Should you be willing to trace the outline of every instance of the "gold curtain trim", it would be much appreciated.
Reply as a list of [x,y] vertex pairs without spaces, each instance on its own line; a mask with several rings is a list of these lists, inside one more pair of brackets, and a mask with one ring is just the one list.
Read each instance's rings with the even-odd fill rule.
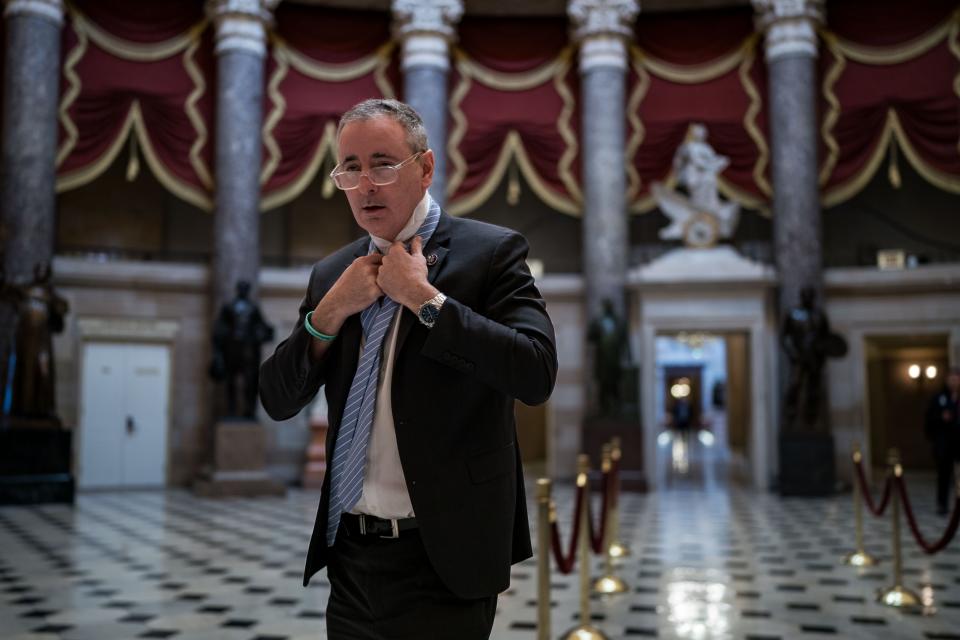
[[676,83],[689,84],[697,84],[717,78],[733,70],[741,62],[746,50],[755,39],[756,35],[751,35],[740,45],[735,49],[710,62],[697,65],[679,65],[652,57],[639,47],[635,45],[631,46],[632,58],[654,75]]
[[471,78],[463,63],[464,56],[455,57],[455,63],[459,76],[459,81],[450,96],[448,104],[450,114],[454,124],[447,142],[447,154],[452,170],[447,181],[446,192],[448,198],[452,197],[467,175],[467,165],[465,159],[460,151],[459,146],[468,128],[468,121],[461,107],[462,101],[469,91],[471,84]]
[[353,62],[338,64],[319,62],[298,51],[287,43],[282,37],[274,35],[274,50],[280,49],[287,58],[291,66],[300,73],[314,79],[327,82],[343,82],[356,79],[375,71],[384,58],[389,59],[390,53],[395,45],[392,41],[381,46],[372,53]]
[[63,72],[68,83],[68,87],[61,101],[59,109],[59,119],[65,131],[66,136],[57,154],[55,167],[59,167],[72,152],[79,138],[79,132],[75,124],[70,117],[69,110],[81,92],[82,82],[75,68],[86,52],[88,44],[88,39],[84,31],[74,29],[78,39],[73,49],[68,53],[64,65]]
[[261,212],[276,208],[285,205],[301,195],[315,178],[322,164],[324,156],[329,153],[336,163],[335,153],[336,149],[336,122],[328,121],[324,127],[324,131],[306,168],[294,181],[266,195],[261,198],[260,207]]
[[626,200],[629,204],[637,197],[642,187],[642,180],[637,170],[634,162],[635,156],[645,137],[645,128],[639,116],[639,108],[649,88],[650,82],[650,76],[646,69],[635,58],[630,62],[638,77],[638,81],[629,98],[627,108],[627,117],[632,127],[633,132],[626,146],[626,168],[628,183]]
[[207,87],[204,75],[197,65],[195,55],[201,43],[200,35],[197,31],[194,39],[184,53],[183,60],[184,67],[194,84],[194,88],[185,102],[185,111],[197,135],[191,147],[189,154],[189,161],[200,181],[207,189],[212,191],[214,187],[214,181],[210,170],[203,160],[201,153],[209,138],[209,133],[204,120],[197,106],[199,101],[206,91]]
[[[755,121],[762,107],[762,97],[750,77],[750,72],[756,57],[756,46],[759,40],[759,35],[754,35],[747,40],[743,49],[743,57],[738,71],[742,86],[750,99],[750,105],[744,115],[743,126],[758,149],[758,156],[752,172],[752,176],[756,185],[765,196],[770,197],[773,191],[767,179],[766,170],[769,160],[769,148],[765,137]],[[737,191],[743,195],[734,199],[746,206],[766,211],[766,204],[757,198],[746,193]]]
[[575,99],[565,82],[566,76],[570,69],[572,49],[567,48],[561,54],[562,58],[553,79],[555,89],[563,101],[563,107],[557,121],[557,128],[566,145],[565,149],[558,163],[558,174],[574,202],[582,202],[583,197],[580,187],[573,173],[572,166],[579,149],[579,143],[571,125],[571,120],[575,110]]
[[515,158],[522,174],[536,195],[549,206],[558,211],[573,216],[581,216],[579,205],[572,200],[558,195],[547,187],[533,168],[518,132],[512,129],[507,135],[500,151],[494,167],[481,186],[451,203],[448,208],[452,214],[458,216],[464,215],[480,207],[494,192],[503,178],[509,166],[511,158]]
[[466,53],[460,48],[454,48],[454,56],[458,69],[485,85],[489,87],[504,91],[525,91],[541,85],[555,78],[559,72],[561,68],[566,69],[573,50],[568,46],[559,53],[556,58],[534,69],[528,71],[515,73],[506,73],[497,71],[484,66],[470,59]]
[[862,191],[871,180],[882,163],[890,144],[898,144],[911,165],[922,177],[935,186],[946,191],[960,194],[960,178],[943,172],[927,164],[912,145],[905,134],[896,112],[893,108],[889,108],[879,139],[863,168],[846,181],[824,192],[821,199],[823,207],[832,207],[850,199]]
[[275,172],[281,161],[282,152],[274,136],[274,130],[283,117],[287,104],[285,99],[279,90],[279,86],[288,73],[289,67],[289,60],[284,50],[278,47],[273,47],[273,55],[276,66],[267,86],[267,93],[274,107],[270,114],[263,123],[262,132],[263,143],[267,150],[268,156],[261,169],[260,186],[266,185]]
[[185,182],[168,171],[160,161],[147,135],[146,128],[138,101],[133,101],[119,133],[103,155],[91,164],[57,178],[56,191],[60,193],[87,185],[103,174],[116,159],[129,135],[136,135],[148,165],[161,185],[181,199],[203,210],[213,211],[213,203],[208,194]]
[[75,28],[78,32],[83,31],[100,48],[117,57],[131,61],[150,62],[166,59],[179,53],[188,47],[204,30],[208,24],[208,19],[203,19],[185,32],[162,42],[144,44],[120,38],[109,33],[85,16],[76,7],[68,3],[67,8]]
[[960,19],[960,8],[945,21],[931,30],[912,40],[892,46],[878,47],[863,45],[841,38],[830,32],[821,29],[821,38],[826,34],[835,39],[837,48],[848,58],[857,62],[872,65],[888,65],[899,64],[920,56],[934,47],[950,33]]
[[836,37],[832,34],[824,32],[820,35],[833,56],[834,61],[824,78],[822,87],[823,95],[829,106],[821,127],[821,131],[828,153],[820,172],[819,183],[822,187],[827,183],[834,170],[839,157],[839,146],[833,134],[834,127],[839,119],[841,108],[840,103],[834,91],[834,87],[846,66],[846,62],[838,46]]
[[570,194],[570,199],[557,195],[547,187],[530,162],[517,131],[511,129],[504,142],[493,173],[484,182],[483,186],[471,193],[458,199],[451,209],[464,214],[483,203],[495,189],[509,163],[510,155],[504,156],[505,151],[517,154],[517,161],[527,181],[538,196],[551,207],[571,215],[579,215],[579,203],[582,198],[582,193],[571,169],[579,147],[570,122],[575,109],[575,99],[564,82],[572,60],[573,49],[567,46],[558,54],[557,58],[531,71],[518,74],[506,74],[490,70],[469,59],[464,51],[455,49],[454,60],[460,79],[449,98],[449,111],[454,124],[448,140],[447,151],[452,170],[446,188],[448,197],[454,195],[467,175],[467,163],[459,148],[468,128],[468,122],[461,105],[469,90],[474,79],[492,88],[507,91],[519,91],[531,89],[551,80],[563,104],[556,122],[557,129],[566,146],[557,166],[559,177]]
[[109,168],[111,164],[115,161],[130,133],[135,115],[137,103],[134,101],[125,116],[124,121],[114,140],[110,144],[104,154],[89,164],[64,174],[58,176],[56,182],[56,192],[60,193],[81,187],[93,181]]

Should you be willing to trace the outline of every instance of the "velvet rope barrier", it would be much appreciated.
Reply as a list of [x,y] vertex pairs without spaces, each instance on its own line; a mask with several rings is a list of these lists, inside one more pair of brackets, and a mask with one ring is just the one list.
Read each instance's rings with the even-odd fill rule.
[[920,531],[909,500],[905,483],[902,477],[895,478],[896,486],[901,498],[907,520],[914,537],[918,544],[926,554],[933,555],[944,549],[952,540],[960,524],[960,496],[956,497],[951,517],[944,535],[934,543],[927,542]]
[[861,487],[861,491],[866,505],[869,511],[875,516],[879,517],[884,513],[889,503],[892,481],[889,475],[886,479],[879,507],[875,506],[863,469],[862,462],[857,461],[854,464],[856,475]]
[[592,516],[590,499],[587,501],[589,532],[592,551],[596,554],[602,554],[605,552],[604,545],[609,510],[611,506],[612,490],[613,486],[611,469],[604,469],[601,483],[603,491],[601,511],[600,515],[599,526],[594,526],[594,520]]
[[566,555],[563,551],[558,523],[554,520],[551,524],[551,545],[554,557],[559,570],[562,574],[568,574],[572,571],[575,564],[577,545],[580,533],[581,512],[588,488],[585,484],[584,486],[578,486],[575,504],[573,522],[573,528]]

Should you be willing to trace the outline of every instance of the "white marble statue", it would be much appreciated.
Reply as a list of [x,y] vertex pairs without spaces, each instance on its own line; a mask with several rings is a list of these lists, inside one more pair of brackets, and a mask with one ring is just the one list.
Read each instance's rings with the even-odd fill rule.
[[692,124],[687,140],[676,150],[673,166],[679,185],[685,187],[689,196],[668,188],[661,183],[653,183],[652,191],[663,213],[670,218],[670,224],[659,232],[660,239],[683,239],[687,246],[702,247],[715,245],[718,239],[731,237],[735,229],[739,214],[739,204],[720,200],[717,177],[729,165],[729,159],[718,154],[706,141],[707,136],[706,127],[701,124]]

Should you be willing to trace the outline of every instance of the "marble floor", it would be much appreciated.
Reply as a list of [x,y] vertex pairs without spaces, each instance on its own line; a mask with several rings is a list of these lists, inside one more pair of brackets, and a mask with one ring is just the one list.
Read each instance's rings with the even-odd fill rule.
[[[295,490],[285,498],[202,500],[185,491],[81,494],[74,508],[60,505],[0,508],[0,639],[117,640],[131,638],[174,638],[186,640],[267,640],[324,638],[324,610],[328,587],[321,573],[306,590],[300,586],[303,558],[319,495]],[[906,614],[875,604],[874,591],[890,583],[889,519],[867,521],[867,547],[884,561],[879,567],[860,571],[840,565],[839,559],[852,548],[850,495],[824,499],[785,499],[740,488],[725,489],[694,482],[675,482],[666,490],[649,494],[624,494],[622,528],[633,553],[618,570],[631,589],[626,595],[593,599],[593,623],[611,638],[651,637],[697,639],[885,638],[960,639],[960,539],[935,557],[925,556],[910,538],[904,538],[906,585],[920,592],[928,605],[925,612]],[[514,566],[511,588],[500,597],[493,639],[536,640],[536,566],[533,560]],[[552,637],[556,638],[575,624],[578,598],[577,577],[552,573]],[[913,501],[928,537],[944,529],[947,519],[934,515],[929,483],[913,487]],[[565,536],[568,532],[573,490],[561,486],[555,493]],[[592,559],[594,576],[600,572],[600,559]]]

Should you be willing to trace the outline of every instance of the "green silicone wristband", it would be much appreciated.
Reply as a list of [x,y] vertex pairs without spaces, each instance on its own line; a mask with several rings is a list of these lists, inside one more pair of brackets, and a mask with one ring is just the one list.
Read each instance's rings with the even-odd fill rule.
[[315,312],[311,311],[306,314],[304,322],[304,326],[307,332],[313,337],[323,341],[332,341],[338,336],[325,334],[316,330],[311,323],[311,316]]

